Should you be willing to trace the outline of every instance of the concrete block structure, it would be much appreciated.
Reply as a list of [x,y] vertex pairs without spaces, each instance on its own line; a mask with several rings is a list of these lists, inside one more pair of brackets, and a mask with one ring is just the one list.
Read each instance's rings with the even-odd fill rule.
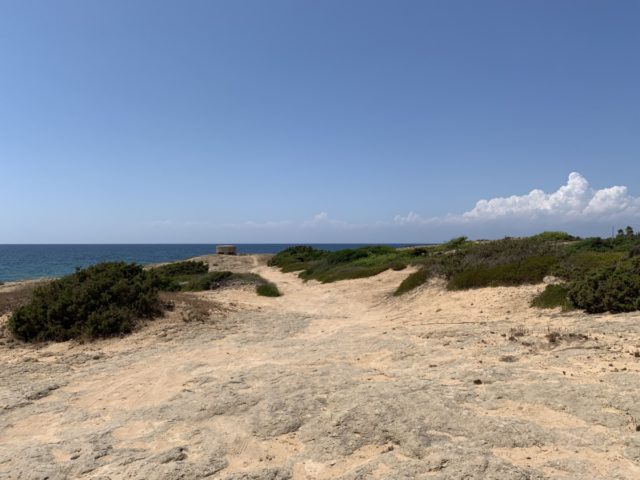
[[234,245],[217,245],[216,248],[216,254],[225,255],[236,255],[236,246]]

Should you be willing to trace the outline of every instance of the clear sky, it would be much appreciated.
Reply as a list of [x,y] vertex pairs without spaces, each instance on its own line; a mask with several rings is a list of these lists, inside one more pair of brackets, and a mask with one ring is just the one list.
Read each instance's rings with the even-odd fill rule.
[[225,242],[431,242],[462,234],[490,237],[528,233],[544,228],[569,229],[576,233],[606,235],[613,225],[640,225],[640,1],[556,1],[354,0],[290,1],[30,0],[0,1],[0,243]]

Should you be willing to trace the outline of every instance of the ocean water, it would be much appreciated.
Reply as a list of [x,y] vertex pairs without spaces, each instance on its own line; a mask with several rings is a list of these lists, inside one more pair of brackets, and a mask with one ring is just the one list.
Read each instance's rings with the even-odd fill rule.
[[[85,267],[105,261],[121,261],[145,264],[173,261],[208,254],[215,253],[215,244],[133,244],[129,245],[121,244],[104,245],[100,244],[72,245],[0,245],[0,281],[10,281],[49,277],[57,277],[73,273],[77,267]],[[238,253],[276,253],[295,244],[236,244]],[[353,248],[371,244],[309,244],[315,247],[333,251],[345,248]],[[406,244],[387,244],[393,246],[409,246]]]

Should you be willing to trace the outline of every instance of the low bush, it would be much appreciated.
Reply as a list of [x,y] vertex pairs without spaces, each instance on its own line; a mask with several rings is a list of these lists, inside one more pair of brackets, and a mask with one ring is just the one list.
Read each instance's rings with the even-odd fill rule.
[[424,284],[429,278],[429,274],[427,270],[422,268],[411,274],[405,279],[403,280],[394,293],[394,295],[398,296],[408,292]]
[[182,261],[180,262],[170,263],[154,268],[155,272],[160,275],[165,276],[173,277],[191,275],[202,274],[207,273],[209,269],[208,264],[202,261]]
[[186,291],[201,291],[214,290],[227,284],[234,279],[234,274],[230,271],[216,271],[198,275],[194,275],[187,279],[187,280],[180,283],[181,290]]
[[579,237],[572,236],[566,232],[558,231],[546,231],[539,234],[534,235],[527,238],[538,241],[553,242],[570,242],[580,240]]
[[572,306],[568,298],[568,286],[557,284],[546,285],[546,288],[532,300],[531,304],[533,307],[547,309],[560,307],[564,310],[568,310],[572,308]]
[[469,241],[468,237],[464,236],[460,236],[452,239],[442,244],[433,247],[434,252],[442,251],[444,252],[457,250],[466,249],[472,246],[474,242]]
[[624,252],[610,251],[578,251],[561,257],[558,263],[553,269],[552,274],[566,280],[570,280],[580,277],[593,270],[614,265],[627,256]]
[[300,271],[308,267],[311,262],[317,261],[326,256],[328,252],[308,246],[294,246],[281,251],[269,260],[268,265],[278,267],[284,272]]
[[640,261],[640,236],[632,233],[626,233],[617,237],[604,239],[598,237],[583,239],[561,232],[545,232],[526,238],[505,238],[501,240],[470,242],[462,237],[435,247],[421,247],[408,250],[408,263],[423,266],[421,271],[407,278],[397,290],[398,295],[423,283],[431,276],[439,276],[448,280],[448,289],[464,289],[495,286],[504,286],[539,283],[547,275],[558,276],[570,282],[569,286],[549,286],[534,301],[534,306],[570,308],[574,305],[592,313],[607,311],[613,312],[634,310],[640,306],[637,299],[640,294],[637,286]]
[[182,290],[185,285],[198,279],[206,276],[209,268],[207,263],[200,261],[182,261],[168,264],[153,268],[153,272],[157,275],[160,283],[160,290],[165,291],[177,291]]
[[278,297],[282,295],[278,289],[276,285],[270,282],[257,285],[256,289],[256,293],[261,296],[272,297]]
[[389,268],[392,270],[397,271],[401,271],[407,268],[408,264],[406,261],[402,260],[397,260],[389,263]]
[[616,313],[634,311],[640,309],[640,262],[634,262],[624,262],[610,267],[597,269],[581,277],[575,279],[570,286],[568,297],[572,304],[590,313],[598,313],[609,312]]
[[576,242],[572,245],[571,249],[575,251],[597,251],[601,252],[610,251],[627,252],[634,247],[640,244],[640,236],[636,235],[626,236],[627,235],[604,239],[599,237],[592,237]]
[[360,260],[369,259],[377,259],[381,256],[391,255],[395,257],[398,255],[399,251],[393,247],[383,246],[366,246],[354,249],[344,249],[329,253],[326,257],[327,264],[331,265],[352,263]]
[[342,280],[369,277],[389,269],[400,270],[406,267],[410,260],[410,254],[406,251],[396,249],[392,247],[382,246],[368,246],[355,249],[347,249],[329,253],[317,261],[310,264],[305,270],[300,273],[300,277],[306,280],[314,279],[323,283],[327,283]]
[[461,268],[479,265],[493,266],[502,264],[515,263],[525,260],[532,257],[540,256],[555,257],[565,248],[564,245],[556,241],[547,240],[543,237],[509,238],[505,238],[500,240],[490,241],[474,244],[472,248],[462,254]]
[[246,285],[255,285],[257,293],[264,296],[281,296],[276,285],[253,273],[239,273],[228,271],[217,271],[199,275],[194,275],[179,286],[182,291],[207,291],[228,287]]
[[524,284],[532,284],[541,282],[555,264],[557,260],[551,256],[532,256],[519,261],[491,266],[479,265],[464,269],[454,274],[450,279],[448,283],[448,288],[454,290],[496,286],[512,286]]
[[555,306],[570,308],[573,304],[590,312],[607,311],[626,311],[637,308],[636,273],[629,269],[636,258],[640,258],[640,235],[631,233],[608,239],[596,238],[580,239],[564,232],[551,231],[524,238],[507,238],[491,241],[471,241],[461,236],[441,245],[399,249],[383,246],[373,246],[329,252],[314,249],[310,247],[292,247],[273,257],[269,264],[287,271],[301,270],[299,276],[305,280],[314,279],[324,283],[372,276],[389,269],[399,270],[409,265],[418,266],[419,270],[405,278],[394,294],[400,295],[426,282],[430,277],[439,276],[446,279],[448,288],[453,290],[495,286],[511,286],[540,283],[546,275],[556,275],[570,282],[569,287],[549,286],[533,301],[535,306],[545,308]]
[[63,341],[73,338],[83,337],[88,339],[130,333],[138,318],[150,318],[160,313],[161,309],[158,293],[160,282],[158,276],[154,272],[145,270],[140,265],[117,262],[109,262],[86,268],[36,289],[30,302],[13,313],[9,320],[8,327],[17,338],[27,341],[43,341],[48,340]]

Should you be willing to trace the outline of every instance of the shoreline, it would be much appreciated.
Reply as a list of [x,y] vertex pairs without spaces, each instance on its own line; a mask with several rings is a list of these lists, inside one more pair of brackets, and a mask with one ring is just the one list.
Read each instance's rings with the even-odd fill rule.
[[[26,280],[37,280],[43,278],[56,278],[73,273],[75,266],[84,267],[105,261],[122,261],[147,265],[175,262],[204,255],[210,255],[215,254],[215,244],[58,244],[41,244],[15,245],[0,245],[0,282],[12,282]],[[287,247],[302,244],[282,244],[278,243],[260,244],[248,244],[235,244],[239,249],[238,255],[274,254]],[[8,265],[17,262],[25,262],[26,267],[20,268],[34,270],[26,263],[39,264],[52,264],[43,268],[44,273],[40,274],[35,273],[16,279],[16,266],[10,271]],[[345,244],[335,243],[307,243],[306,245],[314,245],[332,250],[344,248],[353,248],[364,245],[388,245],[397,248],[404,248],[414,245],[397,243],[368,244],[356,243]],[[25,255],[24,251],[19,255],[16,250],[25,250],[37,249],[34,257],[32,252],[23,260],[19,260]],[[60,264],[65,264],[64,271],[57,274],[51,274],[47,272],[60,270]],[[244,252],[242,247],[252,247],[256,252]],[[3,247],[11,247],[11,251],[3,251]],[[47,251],[47,247],[54,247],[54,252]],[[95,258],[87,263],[86,256]],[[164,259],[152,258],[164,254]],[[3,273],[8,280],[2,280]],[[37,262],[33,262],[33,258],[39,258]],[[81,250],[89,248],[88,253]],[[61,260],[56,258],[62,255]],[[130,246],[133,250],[128,252]]]

